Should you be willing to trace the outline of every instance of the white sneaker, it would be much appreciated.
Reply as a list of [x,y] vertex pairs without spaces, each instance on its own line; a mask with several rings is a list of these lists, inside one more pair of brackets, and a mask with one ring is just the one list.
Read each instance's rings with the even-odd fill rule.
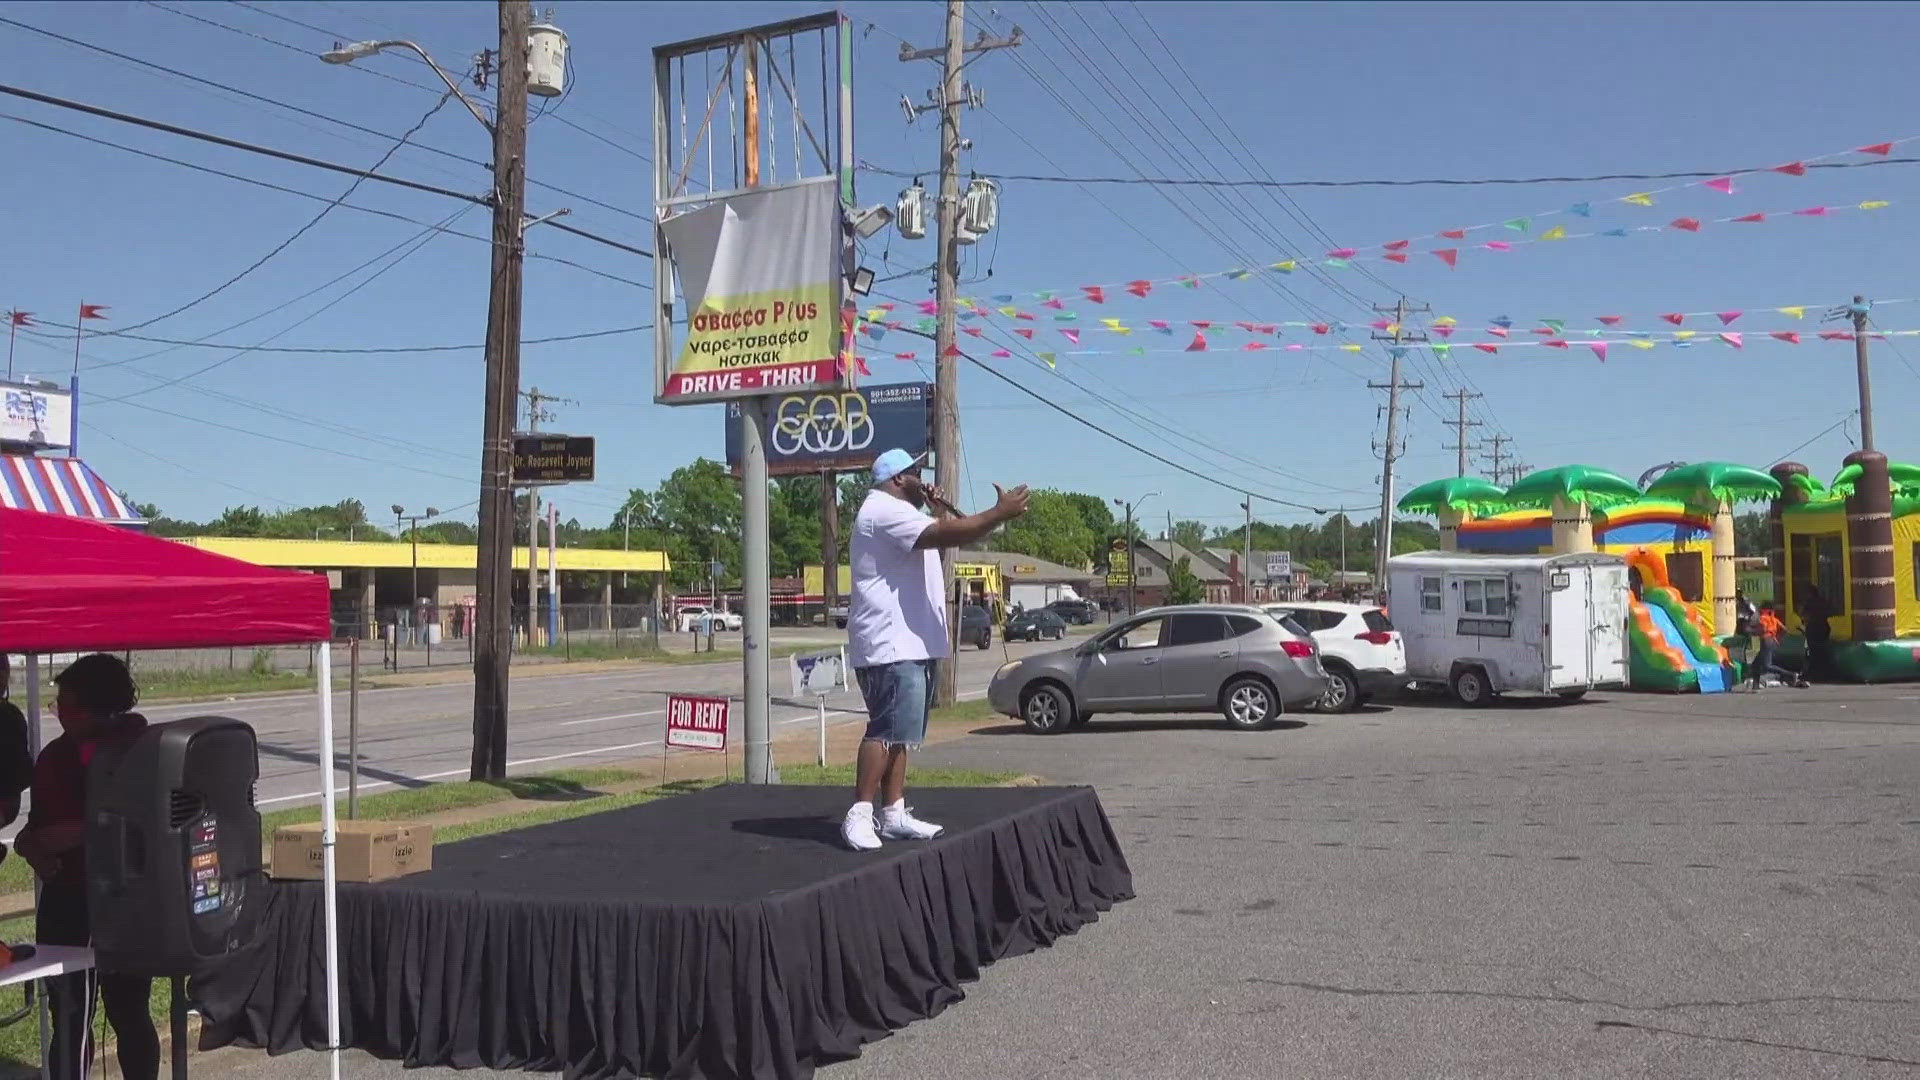
[[939,836],[943,831],[942,826],[916,819],[902,801],[885,808],[881,818],[880,835],[889,839],[916,840],[928,840]]
[[869,851],[879,849],[883,844],[876,832],[872,803],[860,802],[851,807],[845,817],[841,830],[842,839],[853,851]]

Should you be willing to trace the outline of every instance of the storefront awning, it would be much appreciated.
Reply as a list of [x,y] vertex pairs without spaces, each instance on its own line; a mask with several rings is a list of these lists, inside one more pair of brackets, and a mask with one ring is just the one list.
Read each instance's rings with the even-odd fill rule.
[[21,455],[0,455],[0,506],[120,524],[135,523],[143,520],[120,494],[109,486],[80,459],[67,457],[45,457]]

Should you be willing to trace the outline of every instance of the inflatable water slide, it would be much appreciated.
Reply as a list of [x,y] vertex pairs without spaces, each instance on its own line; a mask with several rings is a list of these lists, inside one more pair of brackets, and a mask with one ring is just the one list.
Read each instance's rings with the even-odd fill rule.
[[1627,554],[1628,567],[1639,575],[1639,598],[1629,598],[1629,668],[1631,685],[1636,689],[1710,693],[1727,692],[1738,678],[1726,650],[1714,640],[1705,622],[1685,601],[1669,581],[1663,559],[1641,548]]

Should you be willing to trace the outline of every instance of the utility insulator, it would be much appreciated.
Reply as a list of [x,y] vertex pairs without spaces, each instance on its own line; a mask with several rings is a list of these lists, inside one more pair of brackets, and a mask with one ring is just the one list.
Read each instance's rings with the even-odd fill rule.
[[959,227],[956,239],[961,243],[973,243],[980,237],[991,231],[997,222],[998,204],[998,184],[994,181],[982,178],[976,178],[970,181],[963,196]]
[[530,27],[528,33],[529,52],[527,90],[530,95],[551,98],[564,94],[568,48],[567,36],[551,23],[551,11],[546,20]]
[[899,193],[894,221],[899,234],[906,239],[919,239],[925,236],[925,189],[917,182]]

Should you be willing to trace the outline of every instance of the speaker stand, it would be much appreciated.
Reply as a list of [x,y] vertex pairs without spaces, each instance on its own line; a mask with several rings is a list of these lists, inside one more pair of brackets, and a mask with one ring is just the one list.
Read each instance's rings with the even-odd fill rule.
[[184,977],[176,975],[170,978],[170,1011],[172,1050],[171,1055],[171,1080],[188,1080],[188,1026],[189,1010]]

